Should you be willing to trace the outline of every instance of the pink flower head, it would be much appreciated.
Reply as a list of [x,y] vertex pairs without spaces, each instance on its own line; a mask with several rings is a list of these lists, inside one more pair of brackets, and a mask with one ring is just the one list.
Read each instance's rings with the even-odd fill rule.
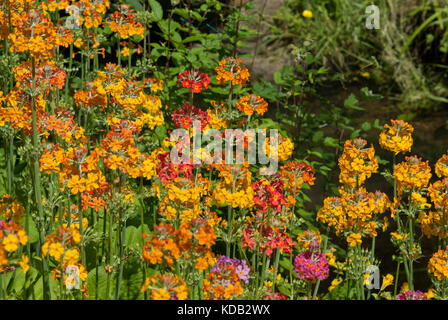
[[299,278],[308,281],[313,282],[317,280],[317,279],[324,280],[328,277],[329,273],[329,269],[328,262],[325,257],[324,253],[305,251],[297,255],[294,261],[294,270],[297,274]]
[[418,290],[417,291],[411,290],[404,292],[398,296],[398,299],[401,300],[429,300],[427,296],[422,292]]

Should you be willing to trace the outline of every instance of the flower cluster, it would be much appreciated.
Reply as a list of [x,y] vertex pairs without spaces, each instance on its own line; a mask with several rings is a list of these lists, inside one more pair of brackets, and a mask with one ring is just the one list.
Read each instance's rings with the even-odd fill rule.
[[251,94],[242,97],[237,101],[236,106],[240,111],[249,116],[253,115],[255,111],[258,115],[263,115],[267,110],[267,106],[268,108],[267,102],[262,98],[258,96]]
[[249,78],[249,72],[247,68],[243,65],[241,59],[236,59],[232,57],[229,57],[219,62],[219,66],[216,69],[217,75],[217,79],[219,84],[224,85],[228,82],[231,82],[232,85],[238,85],[242,86]]
[[408,156],[410,157],[405,157],[405,161],[396,165],[394,171],[394,177],[397,183],[398,193],[401,194],[404,190],[411,191],[419,190],[427,186],[432,175],[430,165],[429,167],[428,161],[424,162],[419,157],[415,156]]
[[183,300],[187,299],[188,295],[188,287],[183,279],[179,278],[177,275],[163,274],[157,274],[150,277],[146,278],[140,292],[144,292],[150,289],[151,295],[152,300]]
[[300,279],[304,279],[305,281],[314,282],[319,279],[324,280],[328,277],[329,271],[328,262],[324,253],[315,252],[311,251],[300,252],[295,258],[294,261],[294,270],[297,274]]
[[412,126],[406,122],[402,120],[391,120],[391,124],[385,124],[384,126],[385,130],[380,133],[379,142],[380,146],[385,149],[394,152],[395,155],[401,152],[410,152],[413,142],[412,136],[411,135],[414,130]]
[[415,290],[410,290],[405,292],[404,292],[398,296],[398,300],[429,300],[426,294],[418,290],[414,291]]
[[378,167],[378,161],[375,157],[375,152],[373,146],[366,148],[367,141],[360,138],[352,140],[346,140],[344,147],[344,151],[339,160],[339,165],[341,172],[339,178],[340,183],[349,188],[356,188],[363,184],[367,178],[377,171]]
[[428,272],[433,275],[440,281],[448,279],[448,248],[444,249],[446,250],[439,250],[433,254],[429,261],[428,268]]
[[241,295],[244,291],[244,287],[248,282],[250,270],[245,260],[240,260],[236,258],[231,259],[231,258],[225,256],[221,256],[208,274],[204,280],[204,285],[203,289],[206,299],[214,299],[218,300],[235,298]]
[[208,74],[200,72],[199,70],[192,69],[179,73],[178,78],[178,86],[181,85],[185,88],[191,88],[192,93],[200,93],[203,88],[207,90],[210,83],[210,79]]

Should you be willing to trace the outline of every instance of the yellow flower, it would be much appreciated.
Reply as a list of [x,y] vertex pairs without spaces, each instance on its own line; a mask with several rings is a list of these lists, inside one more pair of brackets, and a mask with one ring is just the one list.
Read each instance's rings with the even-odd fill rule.
[[271,281],[267,281],[264,283],[264,287],[267,289],[271,288],[273,284],[273,282]]
[[370,276],[370,274],[368,273],[366,273],[364,274],[363,285],[370,285],[370,281],[368,281],[368,280]]
[[379,143],[381,147],[397,154],[401,152],[410,152],[413,142],[412,136],[411,135],[414,129],[411,125],[406,122],[402,120],[391,120],[391,125],[385,124],[384,126],[385,130],[382,131],[379,138]]
[[50,256],[51,256],[58,261],[59,261],[61,257],[64,252],[64,249],[61,243],[60,242],[56,242],[49,245],[49,252]]
[[313,14],[311,10],[305,10],[302,12],[302,16],[306,18],[312,18]]
[[403,240],[407,238],[407,234],[402,235],[396,232],[392,232],[390,233],[391,235],[392,236],[398,240]]
[[170,294],[165,289],[161,288],[159,289],[153,290],[151,295],[154,300],[170,300]]
[[420,194],[415,192],[412,192],[410,199],[413,204],[418,205],[419,208],[421,209],[430,208],[431,206],[431,205],[427,203],[427,199]]
[[121,55],[124,57],[125,57],[129,56],[130,52],[129,48],[127,47],[126,47],[121,51]]
[[354,234],[350,234],[346,239],[349,244],[353,247],[357,245],[357,244],[361,245],[362,243],[361,234],[356,233]]
[[386,274],[388,275],[384,276],[383,277],[382,285],[380,290],[382,291],[383,290],[387,287],[391,285],[393,282],[394,278],[392,274]]
[[400,291],[401,293],[404,292],[409,291],[409,284],[406,282],[402,284]]
[[439,281],[443,281],[447,279],[448,279],[448,251],[444,250],[440,250],[436,252],[435,252],[431,258],[430,258],[428,266],[428,272],[434,274],[434,275]]
[[16,235],[10,233],[7,237],[3,239],[3,242],[4,250],[11,252],[16,251],[18,248],[18,244],[19,240],[17,239]]
[[332,281],[330,287],[328,288],[329,292],[331,291],[343,281],[343,279],[341,278],[337,278],[333,280]]
[[425,293],[429,300],[430,299],[431,299],[435,297],[434,290],[435,289],[430,289]]
[[70,265],[74,265],[78,262],[79,258],[79,252],[76,248],[74,249],[70,249],[66,251],[63,260],[63,262],[68,264]]
[[20,242],[22,245],[26,245],[29,239],[25,231],[23,230],[19,230],[17,234]]
[[29,259],[29,257],[25,255],[22,255],[22,259],[20,262],[19,260],[19,264],[22,269],[24,273],[28,273],[27,272],[30,268],[29,263],[28,265]]
[[79,48],[83,45],[83,40],[80,38],[78,38],[74,43],[75,46]]

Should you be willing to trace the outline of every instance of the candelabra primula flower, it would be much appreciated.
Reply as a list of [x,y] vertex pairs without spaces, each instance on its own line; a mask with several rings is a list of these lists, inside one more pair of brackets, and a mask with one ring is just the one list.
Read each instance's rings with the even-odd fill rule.
[[434,275],[439,281],[442,281],[448,279],[448,248],[445,248],[445,250],[439,250],[433,254],[429,261],[428,267],[428,271],[429,273]]
[[395,155],[401,152],[410,152],[413,142],[412,135],[411,135],[414,129],[410,124],[402,120],[391,120],[391,124],[385,124],[384,126],[385,130],[380,133],[379,142],[380,146],[385,149],[394,152]]
[[228,82],[230,82],[234,85],[238,85],[242,86],[249,78],[249,72],[247,68],[242,64],[242,60],[231,57],[229,57],[219,62],[219,65],[215,69],[217,73],[217,79],[219,84],[224,85]]
[[280,175],[276,174],[270,180],[262,179],[253,183],[252,188],[254,191],[254,196],[253,200],[256,209],[265,212],[271,210],[276,213],[280,212],[282,208],[286,203],[286,199],[284,193],[283,187],[284,187],[283,181],[280,179]]
[[179,109],[173,111],[172,115],[172,119],[177,129],[178,128],[183,128],[188,129],[192,128],[195,121],[200,121],[200,127],[201,131],[204,131],[210,119],[209,115],[206,111],[202,111],[201,109],[186,103]]
[[299,278],[310,282],[314,282],[319,279],[324,280],[328,277],[329,273],[328,261],[327,261],[324,253],[322,253],[311,251],[305,251],[297,255],[294,260],[294,270],[297,274]]
[[118,10],[112,13],[109,18],[107,18],[105,22],[105,26],[108,26],[111,30],[119,35],[121,39],[127,39],[133,35],[137,35],[143,38],[144,28],[143,24],[137,20],[137,17],[133,9],[132,9],[127,5],[121,4],[117,6]]
[[278,161],[285,161],[289,159],[292,155],[294,149],[294,145],[290,139],[286,137],[281,136],[279,137],[274,136],[267,139],[263,141],[262,150],[269,158],[274,159]]
[[213,109],[208,109],[207,112],[209,116],[209,120],[208,124],[211,128],[219,130],[221,129],[225,129],[229,127],[229,121],[225,118],[223,113],[226,111],[226,106],[222,103],[217,103],[216,101],[212,101],[210,102],[213,107]]
[[152,300],[183,300],[187,299],[188,295],[188,287],[183,279],[182,279],[176,275],[166,274],[157,274],[150,277],[146,278],[140,292],[144,292],[150,289],[151,295]]
[[193,93],[200,93],[203,89],[207,89],[210,83],[210,79],[207,73],[203,73],[198,70],[194,69],[189,69],[179,73],[178,78],[178,86],[181,85],[185,88],[190,88]]
[[398,164],[395,167],[393,175],[397,183],[398,193],[400,194],[405,190],[419,190],[427,186],[432,175],[431,173],[431,169],[427,161],[422,161],[420,157],[414,156],[405,157],[405,161]]
[[25,216],[25,209],[23,205],[16,199],[18,198],[13,197],[8,194],[6,194],[1,198],[0,203],[0,215],[4,217],[3,218],[8,220],[12,220],[17,223],[19,223],[21,219]]
[[425,293],[422,292],[418,290],[414,291],[415,290],[410,290],[402,293],[398,296],[398,300],[429,300]]
[[448,177],[448,154],[444,154],[436,163],[435,167],[435,171],[436,175],[440,178],[444,177]]
[[378,168],[378,161],[375,157],[375,151],[373,147],[366,147],[367,141],[360,138],[352,140],[347,140],[344,146],[344,150],[338,161],[341,172],[339,178],[340,183],[341,183],[349,188],[359,187],[364,183],[366,179],[370,177],[372,173],[376,172]]
[[208,274],[204,280],[203,291],[206,299],[218,299],[216,300],[236,298],[243,293],[245,284],[248,283],[250,269],[247,265],[245,260],[240,260],[236,258],[231,259],[231,258],[225,256],[221,256]]
[[309,186],[314,185],[315,176],[315,171],[312,165],[310,165],[304,162],[290,161],[284,165],[280,168],[281,170],[280,174],[286,190],[291,194],[297,196],[299,192],[302,187],[303,183],[307,183]]
[[258,115],[262,115],[267,111],[268,105],[266,101],[262,98],[258,96],[253,94],[249,94],[242,97],[237,101],[236,106],[238,110],[239,110],[248,116],[250,116],[254,114],[254,112],[258,114]]
[[219,166],[220,170],[219,177],[223,179],[217,183],[212,195],[218,206],[231,205],[232,207],[249,208],[253,206],[254,191],[251,185],[251,173],[247,168],[236,165],[230,166],[223,165]]

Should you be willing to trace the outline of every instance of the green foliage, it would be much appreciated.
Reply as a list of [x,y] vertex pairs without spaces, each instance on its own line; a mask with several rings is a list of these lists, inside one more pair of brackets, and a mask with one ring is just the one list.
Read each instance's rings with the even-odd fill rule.
[[[351,81],[354,75],[366,71],[371,74],[371,78],[392,96],[398,94],[401,102],[399,106],[403,111],[428,109],[434,110],[442,103],[446,103],[447,89],[445,71],[448,64],[447,56],[448,40],[448,13],[446,1],[426,1],[415,4],[404,1],[391,1],[383,0],[376,3],[380,11],[380,30],[370,30],[366,28],[366,8],[374,3],[366,0],[324,0],[312,3],[302,0],[286,0],[270,24],[270,32],[264,37],[265,45],[283,46],[291,43],[300,47],[306,46],[323,65],[335,72],[342,72],[340,79],[345,82]],[[313,18],[302,18],[302,10],[312,10]],[[431,60],[430,64],[425,62]]]

